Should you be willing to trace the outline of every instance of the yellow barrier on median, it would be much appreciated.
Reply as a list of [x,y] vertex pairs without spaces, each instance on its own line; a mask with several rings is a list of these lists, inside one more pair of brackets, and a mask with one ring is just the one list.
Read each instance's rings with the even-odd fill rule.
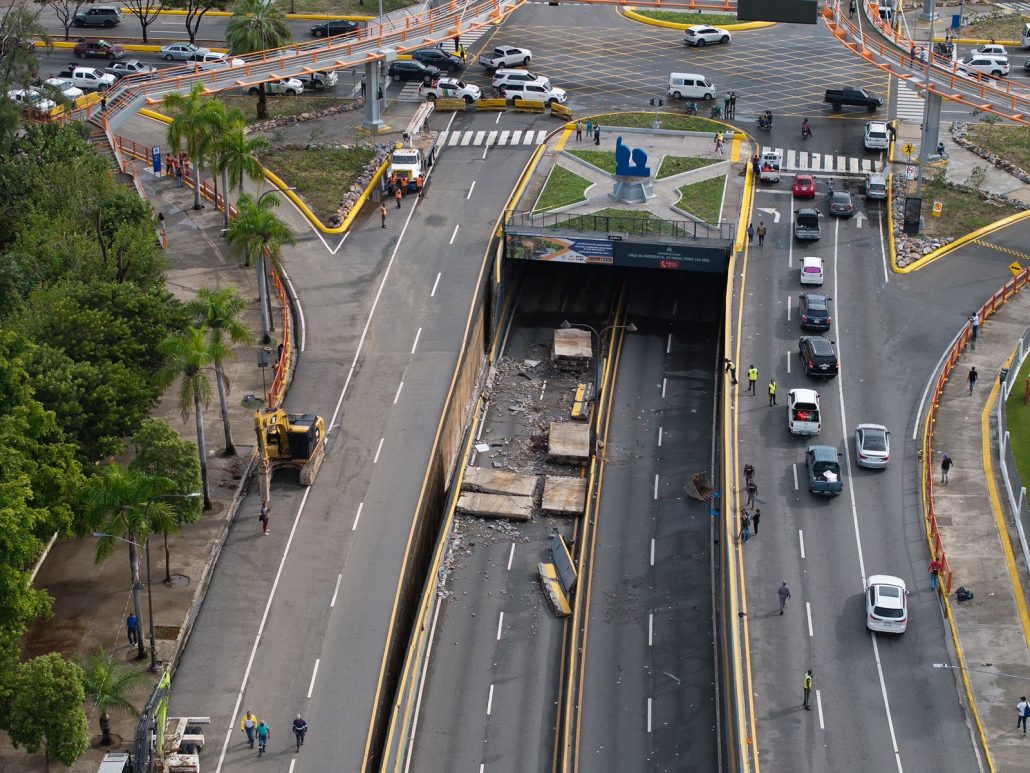
[[553,102],[550,107],[551,115],[566,120],[570,120],[573,115],[572,109],[566,106]]
[[[689,21],[681,22],[669,22],[649,17],[637,12],[635,8],[630,5],[622,9],[622,15],[629,19],[641,23],[672,29],[685,30],[695,25]],[[736,23],[720,25],[720,28],[732,31],[743,31],[763,28],[773,26],[774,22],[740,22]],[[685,12],[684,17],[689,16]]]
[[477,110],[488,111],[505,111],[507,107],[507,101],[503,98],[494,98],[490,99],[480,99],[475,102]]
[[441,112],[465,111],[468,105],[463,98],[437,98],[434,103],[434,111]]
[[543,113],[546,108],[544,101],[532,100],[516,99],[514,103],[515,109],[518,112],[526,112]]

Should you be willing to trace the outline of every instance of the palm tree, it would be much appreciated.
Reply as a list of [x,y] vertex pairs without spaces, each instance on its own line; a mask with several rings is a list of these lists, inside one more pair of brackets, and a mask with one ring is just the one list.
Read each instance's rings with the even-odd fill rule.
[[230,286],[218,289],[202,288],[198,291],[198,297],[187,305],[187,311],[197,322],[206,326],[208,330],[208,339],[213,352],[226,352],[226,358],[213,359],[225,437],[225,455],[230,456],[236,453],[232,435],[227,403],[229,384],[224,372],[224,362],[235,355],[232,349],[221,345],[226,334],[234,344],[252,345],[254,339],[250,331],[239,318],[247,306],[247,301],[235,287]]
[[[174,489],[175,483],[168,479],[125,467],[116,463],[99,468],[97,474],[88,479],[83,492],[84,508],[83,523],[88,530],[101,535],[97,544],[96,561],[100,563],[112,554],[116,540],[128,541],[133,594],[134,611],[138,622],[143,620],[140,595],[139,548],[151,531],[153,519],[165,517],[161,509],[169,510],[167,503],[153,499]],[[138,657],[142,660],[146,655],[142,635],[138,642]]]
[[139,713],[129,696],[135,687],[150,680],[145,672],[136,670],[128,666],[102,647],[98,646],[80,664],[84,674],[84,688],[87,699],[91,700],[99,713],[99,724],[102,734],[101,745],[107,746],[112,745],[109,710],[119,710],[136,717]]
[[215,361],[227,359],[227,348],[224,343],[208,341],[203,328],[193,327],[182,333],[173,335],[163,341],[158,348],[166,363],[158,373],[158,382],[163,386],[167,386],[177,379],[181,379],[178,406],[185,422],[192,404],[194,412],[205,511],[211,508],[206,459],[206,450],[203,409],[210,404],[211,386],[205,372]]
[[[263,169],[257,154],[271,146],[268,140],[260,136],[248,137],[244,113],[237,108],[223,114],[215,138],[211,156],[214,170],[221,174],[223,191],[226,203],[233,188],[242,192],[243,181],[246,177],[255,182],[263,178]],[[229,208],[227,202],[224,212],[224,227],[229,228]]]
[[270,343],[270,323],[267,300],[267,272],[264,262],[266,253],[275,267],[279,265],[283,244],[296,245],[296,240],[290,227],[270,210],[281,202],[277,196],[262,195],[256,200],[244,192],[237,201],[237,217],[231,221],[227,233],[229,244],[244,254],[248,267],[254,260],[258,267],[258,280],[262,318],[262,343]]
[[[232,18],[226,28],[225,35],[231,51],[237,56],[283,47],[292,41],[292,34],[283,11],[276,5],[266,0],[240,0],[234,5]],[[259,120],[267,119],[267,104],[265,87],[263,81],[259,86],[257,116]]]
[[175,114],[167,133],[168,143],[175,149],[181,149],[185,143],[186,152],[193,164],[195,173],[194,188],[194,210],[202,209],[199,174],[199,170],[211,148],[213,131],[217,124],[221,104],[206,98],[204,84],[196,83],[188,95],[168,94],[165,98],[165,106]]

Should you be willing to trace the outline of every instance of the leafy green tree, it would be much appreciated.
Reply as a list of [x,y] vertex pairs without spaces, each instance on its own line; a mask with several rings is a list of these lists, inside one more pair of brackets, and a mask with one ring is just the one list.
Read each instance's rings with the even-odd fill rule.
[[[237,0],[233,8],[233,16],[226,28],[225,35],[231,51],[239,56],[282,47],[292,42],[292,34],[285,15],[278,6],[265,0]],[[257,118],[262,121],[267,118],[267,98],[264,81],[259,86]]]
[[[257,154],[271,146],[268,140],[259,136],[248,136],[243,112],[237,108],[223,113],[220,117],[212,154],[213,167],[216,172],[220,172],[222,177],[222,186],[226,203],[229,199],[229,192],[234,189],[241,192],[245,177],[257,182],[263,178],[263,169]],[[229,228],[229,214],[227,205],[224,210],[224,227]]]
[[135,688],[149,681],[147,673],[132,668],[99,645],[80,664],[83,674],[83,682],[85,697],[93,703],[99,713],[99,724],[102,736],[100,744],[108,747],[112,742],[110,731],[110,710],[120,711],[135,717],[140,713],[130,699],[130,695]]
[[[82,524],[85,532],[104,533],[97,540],[96,560],[99,564],[111,555],[118,539],[128,542],[134,609],[137,620],[143,621],[140,595],[139,550],[150,534],[152,520],[170,517],[168,502],[154,499],[173,490],[174,483],[167,478],[152,476],[138,469],[130,469],[113,462],[100,468],[88,481],[82,493],[84,511]],[[142,636],[138,644],[138,658],[143,659],[146,655]]]
[[192,406],[197,436],[197,447],[200,466],[205,511],[211,508],[206,459],[206,448],[203,409],[210,405],[211,386],[205,371],[217,360],[226,358],[225,345],[209,341],[203,328],[193,327],[180,334],[172,335],[159,345],[159,353],[165,357],[166,363],[158,375],[159,382],[166,387],[176,380],[180,381],[178,407],[185,422]]
[[162,8],[162,0],[122,0],[123,5],[128,9],[130,13],[136,17],[141,24],[142,38],[144,44],[148,42],[148,27],[158,19]]
[[258,281],[262,321],[262,342],[268,344],[270,325],[268,310],[267,270],[265,266],[265,254],[271,259],[272,265],[278,267],[284,244],[295,245],[296,241],[292,229],[271,210],[280,204],[278,196],[263,196],[256,200],[244,192],[238,199],[237,208],[238,215],[230,223],[227,235],[229,244],[245,256],[246,265],[250,266],[253,260],[258,268]]
[[34,39],[41,39],[47,48],[51,48],[51,40],[48,33],[40,22],[41,8],[33,7],[33,3],[28,0],[17,0],[9,4],[0,20],[0,94],[6,94],[10,88],[27,86],[38,69],[39,62],[36,56],[36,50],[32,43]]
[[19,666],[5,724],[14,747],[24,746],[31,754],[43,750],[45,770],[49,771],[52,757],[67,766],[73,765],[87,748],[89,742],[87,721],[83,705],[84,701],[83,672],[79,666],[64,659],[57,652],[34,658]]
[[213,138],[213,130],[217,127],[219,107],[217,103],[206,96],[204,83],[196,83],[188,95],[167,94],[164,104],[172,113],[173,119],[168,128],[168,142],[175,149],[181,149],[184,145],[187,154],[194,165],[197,180],[194,189],[194,210],[202,209],[199,172],[208,157]]
[[[184,439],[163,419],[148,419],[142,423],[132,440],[136,456],[130,464],[131,468],[141,470],[150,475],[170,479],[174,484],[173,493],[183,495],[202,490],[201,472],[195,444]],[[165,583],[171,583],[170,554],[167,537],[170,532],[176,532],[185,524],[196,522],[202,516],[202,504],[199,498],[181,498],[167,501],[172,516],[171,521],[153,521],[154,530],[163,534],[166,570]]]
[[213,360],[225,438],[224,455],[229,456],[236,454],[229,417],[227,398],[230,386],[224,371],[224,363],[235,356],[232,348],[224,345],[226,337],[235,344],[251,345],[254,340],[253,335],[240,318],[247,306],[247,302],[237,288],[229,286],[217,289],[201,288],[196,299],[187,304],[187,308],[196,323],[206,326],[213,353],[225,354],[225,359],[218,357]]

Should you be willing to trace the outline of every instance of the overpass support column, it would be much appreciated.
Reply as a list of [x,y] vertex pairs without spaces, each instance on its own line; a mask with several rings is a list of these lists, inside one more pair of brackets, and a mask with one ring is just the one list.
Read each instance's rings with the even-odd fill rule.
[[375,133],[383,132],[388,128],[380,116],[385,102],[384,92],[385,88],[385,81],[380,76],[380,62],[374,60],[365,63],[364,77],[366,100],[366,118],[361,125]]
[[[923,11],[919,14],[919,18],[924,21],[932,20],[936,16],[935,5],[935,0],[924,0],[924,4]],[[932,46],[932,40],[930,45]]]
[[926,101],[919,153],[919,162],[915,196],[906,196],[903,229],[907,234],[918,234],[921,226],[922,190],[924,176],[930,174],[926,164],[938,158],[937,149],[939,138],[942,100],[941,96],[927,91],[925,95]]

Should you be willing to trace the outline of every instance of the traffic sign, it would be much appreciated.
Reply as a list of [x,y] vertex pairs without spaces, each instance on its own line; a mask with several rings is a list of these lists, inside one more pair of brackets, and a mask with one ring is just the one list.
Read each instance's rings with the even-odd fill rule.
[[1022,272],[1023,268],[1018,261],[1015,261],[1008,266],[1010,270],[1014,276],[1018,276]]
[[943,202],[935,200],[933,203],[932,212],[933,217],[940,217],[942,214],[943,206]]
[[907,143],[901,148],[908,156],[912,155],[915,149],[911,143]]
[[906,180],[915,180],[917,175],[917,168],[914,166],[908,166],[906,169]]

